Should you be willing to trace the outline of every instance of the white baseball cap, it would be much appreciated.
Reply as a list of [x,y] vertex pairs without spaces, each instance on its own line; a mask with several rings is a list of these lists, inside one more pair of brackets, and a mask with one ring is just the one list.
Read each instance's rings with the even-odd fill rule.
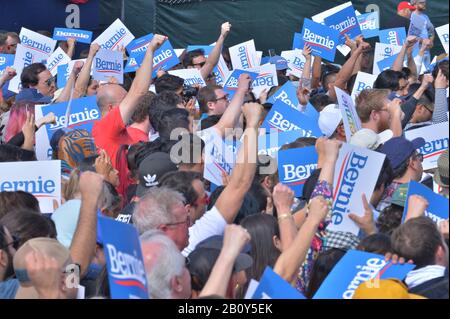
[[363,128],[355,133],[350,140],[350,144],[363,148],[367,148],[371,150],[377,149],[380,145],[385,143],[393,137],[393,131],[389,129],[382,132],[378,134],[370,129]]
[[342,113],[337,104],[329,104],[321,111],[319,116],[318,125],[323,134],[328,138],[333,135],[342,120]]

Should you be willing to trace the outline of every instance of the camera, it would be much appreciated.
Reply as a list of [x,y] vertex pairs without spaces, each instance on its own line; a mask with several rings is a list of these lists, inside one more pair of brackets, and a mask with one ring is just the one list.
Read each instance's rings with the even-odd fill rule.
[[191,98],[196,97],[198,92],[198,88],[191,86],[187,85],[183,85],[183,97],[185,101],[189,101]]

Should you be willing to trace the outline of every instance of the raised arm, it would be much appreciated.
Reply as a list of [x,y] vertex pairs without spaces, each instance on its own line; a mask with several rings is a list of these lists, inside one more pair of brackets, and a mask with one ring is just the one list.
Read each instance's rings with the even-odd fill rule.
[[223,245],[219,256],[215,263],[210,275],[206,283],[199,296],[200,297],[216,295],[226,298],[227,290],[235,262],[245,245],[250,241],[251,237],[247,230],[241,226],[237,225],[227,225],[224,232]]
[[432,117],[432,123],[435,124],[449,121],[448,120],[447,116],[448,108],[448,102],[447,95],[448,81],[443,73],[441,69],[439,69],[434,85],[435,85],[435,105]]
[[408,49],[414,46],[414,45],[418,40],[419,39],[415,36],[408,36],[399,53],[392,67],[392,70],[397,71],[401,71],[403,67],[403,63]]
[[241,114],[241,109],[244,101],[245,95],[249,90],[251,79],[249,75],[244,73],[245,74],[241,74],[238,80],[238,87],[236,92],[227,108],[218,123],[214,126],[219,132],[223,139],[225,136],[226,129],[231,129],[235,127],[238,121]]
[[321,66],[322,61],[321,57],[317,56],[315,56],[313,64],[312,79],[311,84],[311,88],[314,89],[319,88],[321,79],[322,65]]
[[86,93],[90,78],[90,74],[93,60],[100,47],[97,43],[91,43],[90,48],[88,56],[80,72],[76,81],[75,88],[75,92],[77,93],[78,97],[83,97]]
[[91,172],[85,172],[81,174],[79,182],[79,187],[81,195],[81,207],[76,229],[73,238],[70,248],[70,252],[72,261],[80,266],[80,279],[87,271],[95,251],[97,232],[97,215],[98,201],[103,189],[103,179],[101,175]]
[[243,108],[244,115],[247,122],[247,126],[242,139],[243,142],[238,152],[236,160],[236,164],[232,172],[230,181],[217,200],[216,207],[228,223],[232,224],[241,206],[245,196],[251,185],[254,178],[256,167],[258,143],[258,132],[259,122],[262,111],[262,106],[256,103],[246,103]]
[[285,251],[293,242],[298,230],[295,223],[291,210],[293,203],[295,194],[289,187],[280,183],[275,186],[273,194],[273,199],[274,205],[277,210],[278,219],[278,223],[280,231],[280,236],[282,247],[282,251]]
[[150,74],[152,70],[154,53],[165,41],[167,37],[160,35],[154,35],[152,40],[148,47],[143,61],[137,72],[134,80],[129,91],[119,106],[122,119],[123,123],[127,123],[133,114],[140,100],[148,91],[150,86],[151,80]]
[[228,22],[226,22],[221,25],[221,33],[213,49],[209,55],[204,66],[200,69],[200,72],[204,80],[206,81],[208,77],[211,73],[217,64],[218,63],[224,42],[231,29],[231,24]]
[[[55,102],[58,103],[68,101],[70,98],[71,93],[74,88],[75,82],[79,73],[80,73],[82,67],[82,63],[83,62],[80,61],[76,62],[69,77],[65,86],[63,90]],[[74,96],[71,97],[74,98]]]

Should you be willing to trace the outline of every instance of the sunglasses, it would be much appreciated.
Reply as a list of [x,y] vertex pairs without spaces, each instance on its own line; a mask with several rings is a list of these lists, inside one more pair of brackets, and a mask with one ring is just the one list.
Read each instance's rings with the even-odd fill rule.
[[11,246],[16,250],[20,249],[19,248],[20,238],[14,235],[12,235],[12,237],[13,241],[1,247],[0,246],[0,250],[3,250],[10,246]]
[[49,78],[49,79],[45,81],[46,85],[49,87],[53,84],[54,84],[56,79],[55,77],[53,77]]
[[194,66],[198,66],[202,67],[207,63],[205,62],[200,62],[202,63],[191,64]]

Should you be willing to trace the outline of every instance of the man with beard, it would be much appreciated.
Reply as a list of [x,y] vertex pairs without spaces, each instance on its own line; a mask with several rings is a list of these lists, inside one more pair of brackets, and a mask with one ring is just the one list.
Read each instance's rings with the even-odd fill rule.
[[388,129],[392,130],[394,138],[402,135],[402,126],[401,122],[402,112],[400,105],[401,105],[401,99],[396,99],[389,101],[388,97],[390,93],[390,90],[382,89],[367,89],[362,91],[356,99],[356,109],[363,128],[371,129],[373,131],[378,134],[383,132]]
[[0,224],[0,299],[9,299],[14,298],[19,287],[19,283],[17,279],[11,277],[14,275],[13,261],[13,257],[16,251],[18,240],[14,239],[6,227]]

